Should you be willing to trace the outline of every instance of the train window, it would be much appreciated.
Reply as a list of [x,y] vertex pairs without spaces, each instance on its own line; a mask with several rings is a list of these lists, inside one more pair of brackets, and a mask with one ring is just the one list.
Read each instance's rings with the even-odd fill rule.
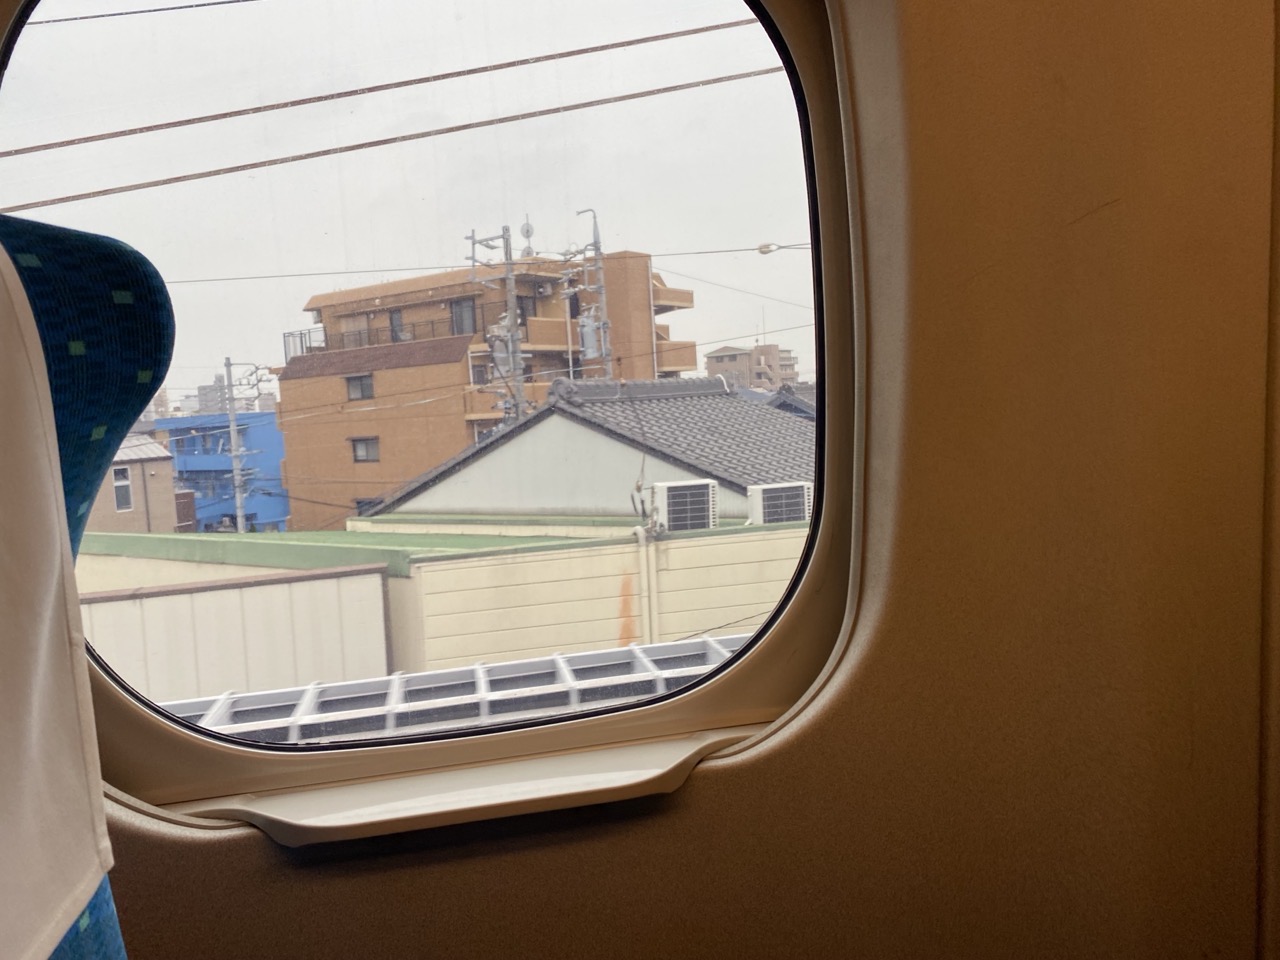
[[[795,584],[823,498],[812,204],[797,88],[766,26],[737,0],[622,0],[603,10],[585,0],[312,4],[295,1],[103,9],[80,0],[41,0],[13,45],[0,92],[0,211],[120,238],[150,257],[167,284],[177,320],[176,350],[166,379],[134,427],[156,457],[139,464],[130,528],[90,520],[77,567],[86,635],[110,675],[187,726],[163,728],[190,744],[193,727],[257,753],[438,742],[442,736],[538,729],[693,692],[750,646]],[[738,721],[778,711],[742,706]]]

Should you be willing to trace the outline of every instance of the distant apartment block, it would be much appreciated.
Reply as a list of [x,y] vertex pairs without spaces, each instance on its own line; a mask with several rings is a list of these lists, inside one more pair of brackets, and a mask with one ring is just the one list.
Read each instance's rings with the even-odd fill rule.
[[772,344],[757,344],[751,347],[726,346],[706,353],[705,370],[707,376],[723,376],[730,387],[748,387],[775,390],[786,384],[794,386],[798,382],[797,359],[791,350]]
[[[155,424],[157,442],[166,444],[173,457],[174,483],[179,490],[191,491],[195,497],[195,529],[200,532],[235,529],[235,499],[229,418],[226,412],[160,419]],[[284,530],[290,513],[289,501],[280,473],[284,451],[283,438],[273,413],[246,412],[236,414],[242,452],[242,475],[246,529],[258,531]]]
[[[480,266],[319,295],[306,304],[314,325],[285,335],[285,366],[279,370],[279,420],[287,453],[281,475],[293,498],[291,529],[336,529],[362,506],[459,453],[500,424],[512,408],[515,386],[495,332],[503,322],[507,300],[502,266]],[[583,335],[582,315],[600,310],[599,293],[582,284],[560,259],[524,258],[514,266],[526,414],[545,402],[550,382],[559,377],[655,380],[696,370],[696,343],[671,340],[669,326],[655,321],[659,315],[693,306],[693,292],[670,287],[654,272],[648,254],[621,251],[601,258],[611,354],[608,365]]]

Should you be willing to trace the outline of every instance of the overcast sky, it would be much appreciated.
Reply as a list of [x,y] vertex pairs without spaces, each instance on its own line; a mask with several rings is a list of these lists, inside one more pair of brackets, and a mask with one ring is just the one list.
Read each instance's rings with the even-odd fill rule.
[[[696,308],[668,315],[674,338],[698,340],[701,354],[727,343],[750,344],[759,332],[799,353],[802,377],[814,372],[812,285],[809,251],[702,253],[810,240],[797,110],[785,74],[771,75],[191,182],[35,209],[18,215],[108,234],[130,243],[151,258],[169,283],[179,322],[170,399],[212,380],[226,354],[245,363],[282,364],[281,334],[311,324],[301,307],[312,294],[412,275],[405,270],[461,266],[470,249],[463,236],[533,223],[535,251],[554,254],[590,240],[590,220],[574,213],[585,206],[598,210],[604,249],[650,252],[669,284],[695,290]],[[205,8],[37,25],[37,21],[159,6],[165,0],[43,0],[20,38],[0,89],[0,150],[309,96],[742,19],[751,15],[738,0],[255,0]],[[760,27],[753,25],[237,119],[0,159],[0,207],[587,101],[776,66],[778,57]]]

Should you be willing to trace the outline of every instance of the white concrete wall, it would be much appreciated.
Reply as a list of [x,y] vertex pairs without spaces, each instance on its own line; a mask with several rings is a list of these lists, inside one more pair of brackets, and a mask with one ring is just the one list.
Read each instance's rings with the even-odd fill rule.
[[315,681],[352,680],[386,675],[390,671],[382,573],[372,572],[283,582],[246,583],[227,589],[204,584],[180,593],[163,592],[132,597],[85,598],[81,606],[86,635],[93,647],[124,680],[151,700],[162,702],[214,695],[230,690],[255,691],[302,685]]
[[772,612],[794,573],[808,529],[757,527],[726,535],[672,539],[650,544],[650,572],[641,572],[641,550],[636,542],[415,564],[411,580],[418,604],[415,612],[407,595],[392,605],[397,670],[416,671],[603,648],[644,641],[648,612],[645,581],[656,582],[656,620],[649,633],[654,643],[706,632],[729,634],[758,626]]
[[257,577],[265,574],[298,572],[283,568],[213,563],[207,563],[162,559],[89,554],[81,553],[77,558],[75,571],[78,590],[81,594],[130,589],[156,587],[244,577]]
[[[496,513],[598,516],[633,516],[631,496],[642,473],[646,490],[651,483],[705,479],[702,475],[678,468],[562,416],[553,415],[398,507],[395,513]],[[746,497],[720,487],[720,516],[746,518]]]

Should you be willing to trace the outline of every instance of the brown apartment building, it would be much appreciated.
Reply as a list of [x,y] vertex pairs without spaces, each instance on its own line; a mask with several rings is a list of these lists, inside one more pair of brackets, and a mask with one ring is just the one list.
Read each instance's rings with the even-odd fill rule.
[[[490,334],[503,322],[507,296],[502,265],[444,272],[315,296],[306,305],[314,325],[285,335],[286,365],[280,369],[278,416],[286,447],[282,475],[291,503],[290,529],[336,529],[367,500],[372,500],[462,451],[512,413],[515,385],[496,360]],[[604,290],[611,348],[609,364],[583,347],[578,320],[598,304],[598,294],[584,288],[562,260],[531,258],[517,260],[514,269],[524,373],[522,387],[526,413],[544,401],[550,381],[563,376],[657,379],[696,370],[696,343],[670,340],[669,326],[655,322],[658,315],[693,306],[693,292],[667,286],[653,270],[648,254],[623,251],[603,256]]]
[[732,346],[721,347],[706,354],[705,371],[708,376],[723,376],[730,386],[775,390],[786,384],[794,386],[798,382],[797,361],[791,350],[782,348],[775,344],[757,344],[748,348]]

